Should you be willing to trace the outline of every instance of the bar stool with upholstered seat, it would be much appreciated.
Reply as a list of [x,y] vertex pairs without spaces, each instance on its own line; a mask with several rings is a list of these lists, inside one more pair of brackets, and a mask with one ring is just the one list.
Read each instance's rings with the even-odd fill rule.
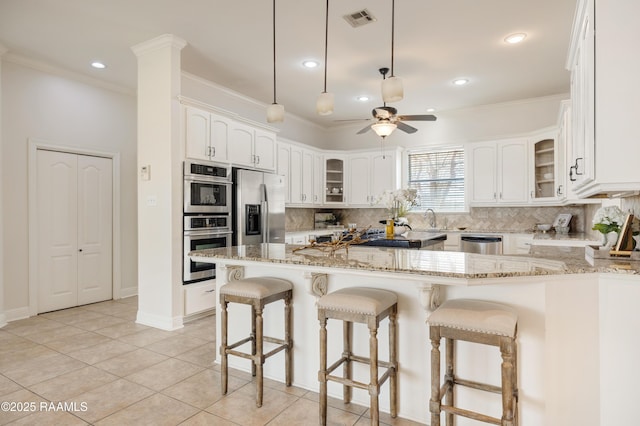
[[[319,372],[320,392],[320,424],[327,425],[327,381],[333,381],[343,384],[343,402],[350,403],[352,387],[368,390],[370,397],[371,425],[379,424],[379,407],[378,397],[381,385],[388,379],[390,380],[390,415],[395,418],[397,414],[397,360],[396,337],[397,297],[393,292],[378,289],[353,287],[339,290],[321,297],[318,302],[318,318],[320,322],[320,368]],[[327,331],[326,327],[328,319],[343,320],[343,352],[341,358],[327,368]],[[354,322],[366,324],[369,330],[369,359],[352,353],[352,331]],[[387,317],[389,318],[389,362],[378,360],[378,346],[377,333],[380,321]],[[353,361],[370,365],[370,374],[369,383],[363,383],[352,379],[352,365]],[[339,365],[343,365],[343,377],[330,375]],[[382,376],[378,376],[378,367],[387,368]]]
[[[446,412],[446,426],[452,426],[454,415],[462,416],[488,423],[504,426],[516,426],[518,394],[517,383],[517,348],[516,344],[517,322],[517,314],[514,309],[501,304],[475,300],[460,299],[446,301],[432,313],[428,320],[432,345],[431,358],[431,397],[429,406],[431,414],[431,426],[440,426],[440,412]],[[454,340],[458,340],[500,347],[502,359],[500,387],[458,378],[455,372]],[[502,418],[497,418],[467,410],[454,406],[454,385],[459,385],[481,390],[502,394]],[[442,387],[440,387],[440,352],[439,347],[441,338],[445,338],[446,346],[446,370]],[[444,397],[445,403],[441,403]]]
[[[228,382],[228,355],[238,356],[252,361],[252,375],[256,377],[256,406],[261,408],[263,399],[263,365],[266,359],[285,349],[285,381],[287,386],[291,386],[292,378],[292,361],[291,314],[292,284],[288,281],[279,278],[263,277],[254,277],[229,282],[220,288],[221,320],[221,344],[220,348],[221,360],[221,386],[223,395],[227,394]],[[252,328],[251,335],[232,344],[227,344],[228,321],[227,308],[229,302],[251,305]],[[279,300],[284,300],[284,339],[263,336],[263,310],[266,305]],[[263,345],[265,341],[279,345],[267,354],[263,354]],[[251,341],[251,354],[235,350],[235,348]]]

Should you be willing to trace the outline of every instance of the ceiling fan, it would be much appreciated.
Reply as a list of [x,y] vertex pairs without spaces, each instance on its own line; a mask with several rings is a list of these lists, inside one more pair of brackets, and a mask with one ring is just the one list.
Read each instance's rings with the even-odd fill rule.
[[[430,114],[420,115],[398,115],[396,108],[388,106],[384,103],[382,107],[377,107],[372,110],[372,114],[376,122],[358,131],[357,134],[363,134],[372,129],[380,136],[384,138],[393,132],[396,128],[410,134],[417,132],[416,128],[404,123],[404,121],[436,121],[436,116]],[[388,68],[380,68],[379,71],[382,75],[384,80],[389,70]]]

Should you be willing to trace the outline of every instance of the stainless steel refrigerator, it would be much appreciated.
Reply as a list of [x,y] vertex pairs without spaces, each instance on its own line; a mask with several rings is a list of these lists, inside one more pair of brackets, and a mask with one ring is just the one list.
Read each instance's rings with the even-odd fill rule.
[[283,176],[270,173],[233,168],[233,245],[240,245],[266,243],[284,243],[285,239],[285,180]]

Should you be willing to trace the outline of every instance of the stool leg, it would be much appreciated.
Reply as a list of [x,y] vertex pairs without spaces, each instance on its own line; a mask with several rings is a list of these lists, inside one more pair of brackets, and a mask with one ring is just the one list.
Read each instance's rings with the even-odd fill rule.
[[398,368],[397,357],[397,308],[394,308],[389,317],[389,355],[392,368],[390,379],[390,414],[392,418],[397,418],[397,372]]
[[440,408],[441,404],[439,392],[440,384],[440,352],[439,348],[440,344],[440,334],[439,327],[431,326],[430,329],[430,337],[432,349],[431,352],[431,396],[429,405],[429,409],[431,413],[431,421],[430,426],[440,426]]
[[291,334],[292,317],[291,312],[291,297],[287,297],[284,301],[285,309],[285,334],[284,339],[286,343],[285,354],[285,378],[286,386],[291,386],[292,382],[292,348],[293,344]]
[[327,322],[327,318],[319,318],[320,324],[320,331],[319,335],[320,339],[320,369],[318,374],[319,386],[319,425],[324,426],[327,424],[327,347],[327,332],[326,328]]
[[[446,338],[445,341],[445,360],[446,366],[445,381],[449,383],[449,385],[445,394],[445,404],[454,407],[454,389],[455,367],[455,352],[454,340]],[[446,413],[445,416],[447,426],[453,426],[454,422],[454,413]]]
[[254,358],[253,359],[256,370],[256,406],[261,408],[263,400],[263,365],[264,361],[263,354],[263,311],[261,306],[260,308],[255,310],[255,327],[256,331],[255,340],[256,349]]
[[501,338],[500,348],[502,357],[502,364],[501,368],[502,372],[502,397],[503,413],[501,421],[501,426],[514,426],[514,384],[513,380],[514,374],[514,350],[515,340],[510,338]]
[[379,401],[378,397],[379,393],[378,372],[378,351],[377,328],[372,327],[370,330],[370,382],[369,386],[370,402],[370,413],[371,425],[374,426],[379,424]]
[[[251,338],[251,354],[254,358],[256,354],[256,310],[254,304],[251,307],[251,327],[252,327],[250,336]],[[252,363],[251,370],[252,376],[255,377],[256,375],[256,370],[255,363]]]
[[220,347],[221,363],[221,393],[226,396],[228,385],[228,369],[227,338],[228,323],[227,316],[227,312],[228,302],[221,297],[221,343]]
[[[347,380],[352,380],[352,362],[351,358],[352,354],[352,345],[353,323],[349,321],[343,321],[343,355],[346,359],[343,365],[343,377]],[[343,402],[346,404],[351,402],[352,394],[352,387],[344,384],[343,389]]]

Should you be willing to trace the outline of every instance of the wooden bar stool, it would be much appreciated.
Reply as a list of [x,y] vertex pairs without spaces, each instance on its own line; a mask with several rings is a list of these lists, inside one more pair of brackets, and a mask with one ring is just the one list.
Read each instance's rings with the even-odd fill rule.
[[[320,324],[320,368],[318,377],[320,384],[320,425],[327,425],[327,381],[333,381],[343,384],[343,402],[350,403],[352,387],[368,390],[370,398],[371,425],[379,425],[379,408],[378,397],[381,385],[390,378],[390,415],[395,418],[397,414],[397,359],[396,336],[397,298],[395,293],[377,289],[356,287],[343,289],[327,294],[318,300],[318,317]],[[327,331],[326,327],[328,319],[343,320],[343,352],[341,358],[327,368]],[[369,330],[369,359],[352,353],[352,331],[354,322],[366,324]],[[378,344],[377,333],[380,321],[387,317],[389,318],[389,362],[378,360]],[[368,384],[352,380],[352,365],[354,361],[370,365],[370,380]],[[343,377],[330,375],[339,365],[343,365]],[[379,379],[378,367],[387,368]]]
[[[256,406],[261,408],[263,399],[263,365],[266,359],[285,349],[285,381],[287,386],[291,386],[292,378],[292,360],[291,315],[292,284],[288,281],[282,279],[267,277],[253,277],[229,282],[220,288],[221,320],[221,344],[220,348],[221,360],[221,386],[223,395],[227,394],[228,382],[228,355],[235,355],[252,361],[252,375],[256,377]],[[229,302],[251,305],[252,327],[251,335],[232,344],[227,344],[228,323],[227,308]],[[285,327],[284,334],[284,339],[263,336],[263,306],[279,300],[284,300]],[[235,348],[251,341],[251,354],[235,350]],[[265,355],[263,352],[263,342],[269,342],[279,345]]]
[[[428,320],[432,347],[431,356],[431,397],[429,407],[431,414],[431,426],[440,426],[440,412],[446,412],[446,426],[452,426],[454,415],[462,416],[484,422],[504,426],[516,426],[518,394],[517,381],[517,348],[516,344],[517,322],[517,313],[510,307],[496,303],[473,300],[458,299],[446,301],[432,313]],[[454,340],[458,340],[500,347],[502,357],[501,372],[501,387],[462,379],[455,375]],[[459,385],[490,392],[502,394],[502,417],[498,418],[459,408],[454,406],[454,385]],[[445,338],[446,348],[446,370],[442,387],[440,387],[440,352],[439,347],[441,338]],[[441,403],[444,397],[445,403]]]

